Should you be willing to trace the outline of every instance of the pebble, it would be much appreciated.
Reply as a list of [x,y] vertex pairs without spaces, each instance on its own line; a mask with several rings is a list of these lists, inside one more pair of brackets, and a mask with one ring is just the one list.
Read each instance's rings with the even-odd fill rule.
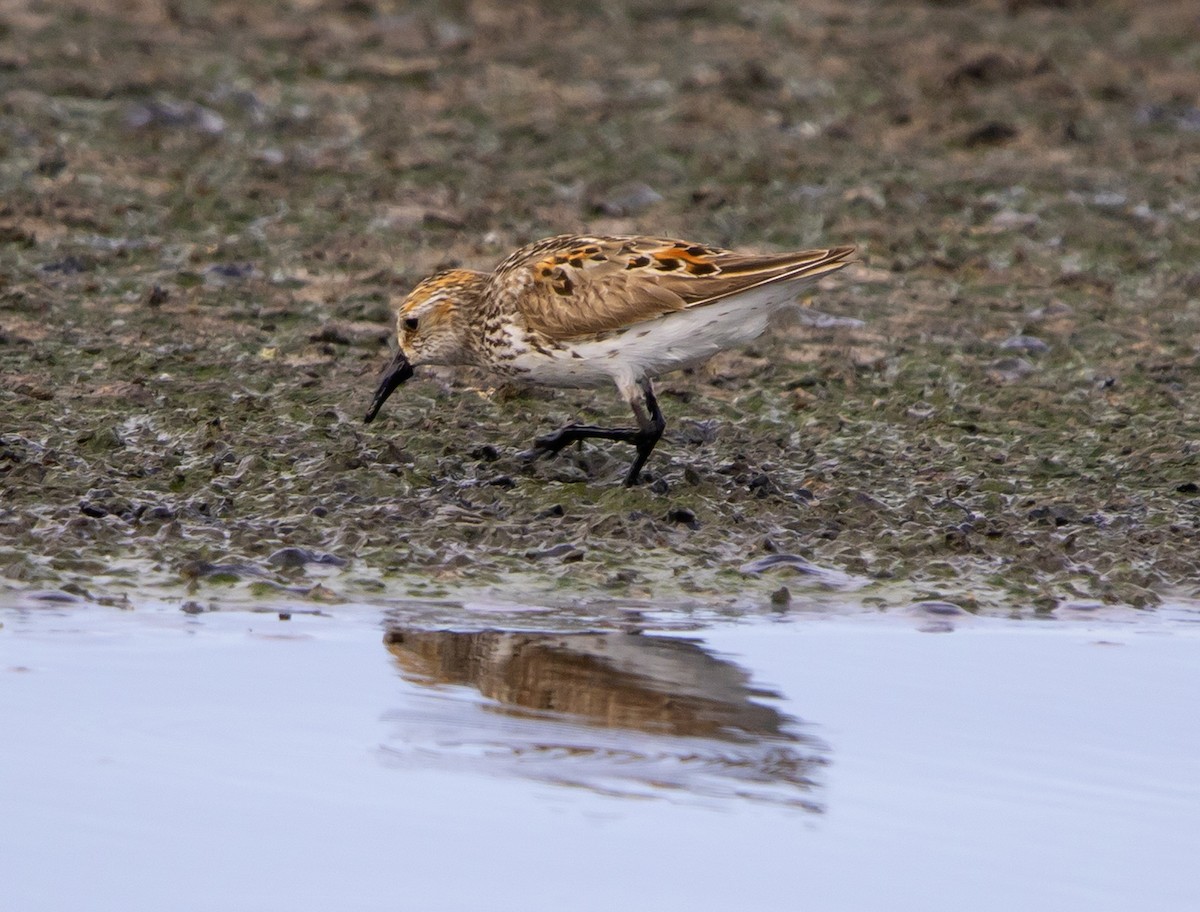
[[575,545],[568,543],[562,543],[540,550],[530,550],[525,553],[526,558],[537,560],[542,559],[560,558],[565,562],[571,562],[583,559],[584,552]]
[[663,196],[643,182],[632,182],[615,187],[610,193],[596,203],[596,208],[604,214],[615,217],[630,216],[640,214],[655,204],[663,200]]
[[1035,371],[1034,365],[1026,359],[1017,357],[997,359],[988,365],[988,372],[995,380],[1003,382],[1012,382],[1020,379]]
[[695,514],[691,509],[680,507],[676,507],[669,510],[667,516],[668,521],[677,524],[686,525],[693,529],[699,528],[699,524]]
[[1036,337],[1028,335],[1015,335],[1001,342],[999,348],[1006,350],[1012,350],[1040,354],[1048,352],[1051,348],[1047,343]]
[[925,614],[942,617],[963,615],[967,613],[962,607],[952,602],[935,600],[927,600],[914,603],[911,607],[913,611]]
[[185,129],[212,136],[219,135],[225,131],[226,123],[223,117],[215,111],[197,103],[188,101],[180,102],[155,100],[131,105],[125,110],[124,123],[130,129],[165,128]]
[[343,558],[330,554],[297,547],[286,547],[273,552],[267,559],[268,564],[284,569],[301,568],[310,563],[343,567],[348,562]]
[[778,568],[785,568],[795,570],[802,573],[820,574],[821,570],[806,559],[796,554],[784,553],[774,553],[744,564],[739,568],[742,573],[759,573]]

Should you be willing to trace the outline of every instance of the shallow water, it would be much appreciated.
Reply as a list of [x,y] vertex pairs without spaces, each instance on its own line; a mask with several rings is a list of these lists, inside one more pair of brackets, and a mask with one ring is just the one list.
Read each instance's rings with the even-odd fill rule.
[[934,605],[910,616],[823,613],[737,620],[706,619],[687,631],[640,611],[556,624],[555,614],[475,607],[433,630],[423,610],[339,605],[318,614],[186,613],[169,604],[125,610],[12,596],[0,612],[0,841],[0,882],[11,909],[340,910],[613,909],[1195,909],[1200,901],[1194,866],[1200,810],[1200,727],[1195,724],[1195,695],[1200,692],[1200,615],[1185,607],[1152,613],[1082,611],[1048,622],[940,615]]

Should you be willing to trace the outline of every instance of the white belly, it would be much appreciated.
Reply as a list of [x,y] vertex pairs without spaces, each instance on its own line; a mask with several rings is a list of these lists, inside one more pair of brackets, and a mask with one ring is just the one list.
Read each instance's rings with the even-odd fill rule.
[[531,351],[516,360],[513,365],[535,382],[568,386],[589,387],[614,382],[623,390],[641,380],[702,363],[721,351],[746,344],[764,333],[778,312],[794,304],[797,288],[775,285],[707,305],[668,314],[610,334],[598,340],[566,342],[550,356]]

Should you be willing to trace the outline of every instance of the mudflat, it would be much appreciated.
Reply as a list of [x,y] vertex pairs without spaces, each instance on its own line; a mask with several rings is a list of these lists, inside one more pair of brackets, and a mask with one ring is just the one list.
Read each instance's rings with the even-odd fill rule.
[[[801,588],[852,585],[859,600],[882,607],[939,599],[969,610],[1036,612],[1085,601],[1147,607],[1194,591],[1200,556],[1200,370],[1200,37],[1191,2],[628,3],[30,3],[0,2],[0,585],[120,603],[138,597],[304,600],[434,598],[466,590],[784,606]],[[369,429],[360,421],[388,355],[393,303],[431,270],[452,264],[488,270],[522,243],[563,232],[657,233],[750,251],[856,243],[861,261],[813,290],[811,320],[659,384],[669,424],[641,487],[620,487],[629,448],[595,443],[532,464],[521,457],[535,437],[567,422],[622,423],[626,406],[608,391],[537,393],[434,370],[416,376]]]

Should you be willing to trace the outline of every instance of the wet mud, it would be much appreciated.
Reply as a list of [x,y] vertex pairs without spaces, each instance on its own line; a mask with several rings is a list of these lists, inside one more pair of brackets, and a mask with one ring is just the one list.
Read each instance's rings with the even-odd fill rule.
[[[1200,425],[1196,339],[1200,337],[1200,40],[1188,2],[813,4],[189,3],[0,3],[0,586],[126,606],[148,592],[205,610],[229,602],[441,599],[484,592],[554,604],[587,596],[789,612],[831,592],[879,608],[942,602],[967,611],[1040,612],[1096,601],[1144,608],[1194,591],[1200,556]],[[390,306],[427,272],[450,263],[486,269],[522,243],[562,231],[655,232],[751,250],[855,242],[861,262],[814,289],[811,304],[834,321],[812,320],[660,383],[667,430],[637,489],[620,488],[628,448],[591,444],[533,463],[522,457],[535,437],[570,421],[624,422],[615,394],[499,389],[483,375],[428,370],[407,384],[370,428],[361,419],[388,356]]]

